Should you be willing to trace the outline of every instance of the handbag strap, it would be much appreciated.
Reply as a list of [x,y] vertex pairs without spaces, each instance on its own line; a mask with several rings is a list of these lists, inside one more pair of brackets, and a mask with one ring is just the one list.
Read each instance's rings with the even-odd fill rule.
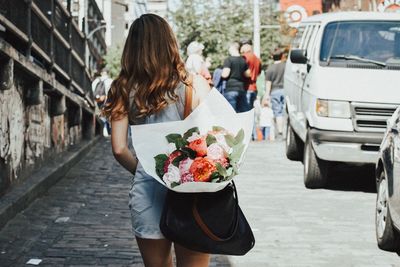
[[185,118],[190,115],[190,114],[192,110],[192,106],[193,88],[193,84],[191,80],[189,84],[190,85],[185,86],[185,97],[184,114],[184,118]]
[[198,212],[197,205],[197,197],[195,197],[194,202],[192,209],[192,212],[195,220],[198,225],[205,234],[211,239],[215,241],[226,241],[231,239],[235,233],[237,229],[239,222],[239,210],[238,197],[236,189],[236,187],[233,181],[232,180],[232,185],[234,190],[235,200],[235,212],[236,210],[235,219],[235,223],[231,233],[230,233],[228,237],[220,237],[214,233],[212,231],[207,225],[201,217],[200,213]]

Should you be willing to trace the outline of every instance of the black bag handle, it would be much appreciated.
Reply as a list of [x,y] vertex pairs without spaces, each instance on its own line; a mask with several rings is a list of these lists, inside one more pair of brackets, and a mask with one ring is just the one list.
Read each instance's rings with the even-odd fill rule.
[[197,198],[195,195],[192,210],[193,215],[196,222],[202,231],[211,239],[215,241],[227,241],[231,239],[234,235],[237,229],[239,222],[239,211],[238,196],[235,184],[232,179],[232,185],[234,190],[235,200],[235,212],[236,210],[235,219],[235,223],[231,233],[230,233],[228,237],[220,237],[214,233],[212,231],[203,220],[197,208]]

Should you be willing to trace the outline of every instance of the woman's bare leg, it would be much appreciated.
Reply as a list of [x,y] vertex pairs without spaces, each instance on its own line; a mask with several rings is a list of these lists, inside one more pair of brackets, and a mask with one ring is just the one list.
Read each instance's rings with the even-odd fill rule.
[[210,255],[208,254],[203,253],[190,250],[183,247],[177,244],[174,244],[175,251],[176,255],[177,267],[206,267],[209,265]]
[[136,237],[140,252],[146,267],[172,267],[171,242],[165,239],[145,239]]

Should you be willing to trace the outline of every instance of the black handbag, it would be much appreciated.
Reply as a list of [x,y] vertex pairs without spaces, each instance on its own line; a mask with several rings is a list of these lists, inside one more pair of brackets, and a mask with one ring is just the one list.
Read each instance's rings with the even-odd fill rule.
[[253,248],[255,241],[252,231],[238,203],[238,197],[235,185],[232,182],[223,189],[219,191],[211,193],[178,193],[171,190],[168,190],[160,222],[160,227],[161,231],[166,238],[188,249],[205,253],[215,254],[236,255],[243,255]]

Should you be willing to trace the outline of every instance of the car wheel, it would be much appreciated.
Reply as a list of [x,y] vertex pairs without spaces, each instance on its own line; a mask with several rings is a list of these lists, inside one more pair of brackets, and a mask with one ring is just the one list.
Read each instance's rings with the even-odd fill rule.
[[388,191],[387,180],[385,176],[384,172],[382,172],[379,180],[377,192],[375,217],[376,233],[377,242],[380,249],[393,252],[400,253],[400,235],[394,227],[390,214],[388,203]]
[[294,131],[290,125],[289,120],[287,124],[286,145],[286,155],[288,159],[295,161],[301,161],[303,158],[303,153],[304,145],[301,139],[300,138]]
[[319,188],[324,188],[327,184],[327,173],[328,163],[318,158],[315,153],[310,139],[307,134],[306,141],[304,145],[304,154],[303,158],[304,170],[304,184],[306,188],[314,189]]

